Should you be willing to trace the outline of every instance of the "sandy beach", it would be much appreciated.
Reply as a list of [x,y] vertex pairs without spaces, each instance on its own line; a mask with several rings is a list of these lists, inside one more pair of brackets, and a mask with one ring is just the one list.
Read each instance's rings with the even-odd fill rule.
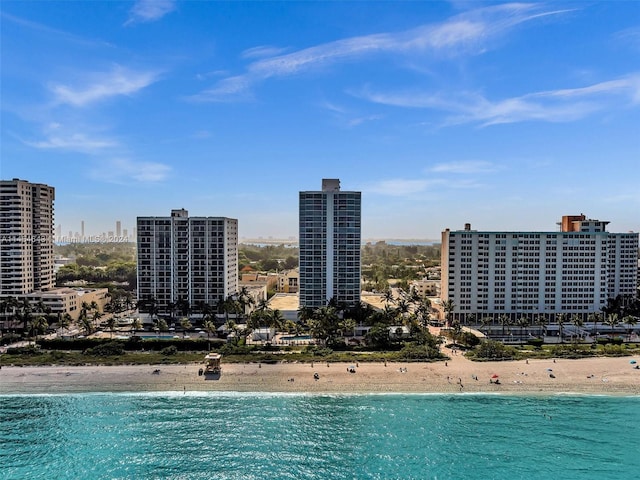
[[[577,393],[623,395],[640,395],[640,371],[630,364],[631,357],[582,359],[576,360],[555,359],[500,362],[472,362],[461,356],[454,356],[446,363],[360,363],[355,365],[355,373],[349,372],[350,363],[283,363],[272,365],[254,363],[242,364],[223,364],[222,375],[212,378],[197,375],[202,364],[177,365],[91,366],[3,367],[0,371],[0,393],[130,392],[135,391],[215,391],[270,392],[349,393],[465,393],[484,392],[513,394],[560,393]],[[314,380],[314,373],[318,373],[319,378]]]

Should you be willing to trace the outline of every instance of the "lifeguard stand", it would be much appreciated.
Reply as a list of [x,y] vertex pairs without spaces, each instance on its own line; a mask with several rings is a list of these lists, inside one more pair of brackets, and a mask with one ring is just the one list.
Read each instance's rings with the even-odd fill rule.
[[221,361],[222,355],[217,353],[210,353],[205,356],[205,374],[209,373],[214,374],[219,374],[221,371]]

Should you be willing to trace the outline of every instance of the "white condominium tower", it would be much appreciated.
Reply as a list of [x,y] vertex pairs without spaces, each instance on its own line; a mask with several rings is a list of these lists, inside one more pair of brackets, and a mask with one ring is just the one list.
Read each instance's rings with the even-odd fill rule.
[[54,288],[55,284],[53,243],[54,233],[53,203],[55,195],[53,187],[17,179],[0,182],[0,296],[14,296],[27,294],[37,291],[46,291]]
[[352,306],[360,302],[361,256],[361,192],[347,191],[340,191],[340,181],[336,179],[322,179],[322,191],[304,191],[299,193],[299,292],[300,306],[305,307],[316,308],[326,305],[330,299]]
[[442,281],[441,285],[442,299],[454,301],[453,317],[462,319],[473,313],[477,318],[507,315],[516,318],[523,316],[551,315],[561,313],[585,317],[590,313],[600,311],[608,299],[619,296],[630,297],[636,296],[638,264],[637,260],[639,241],[638,233],[610,233],[606,231],[607,221],[589,220],[584,215],[563,217],[560,231],[548,232],[505,232],[473,231],[468,223],[464,230],[456,231],[445,230],[442,234]]
[[224,217],[190,217],[185,209],[171,211],[171,217],[137,217],[137,236],[138,300],[155,299],[160,310],[166,310],[170,303],[187,302],[192,306],[202,302],[211,305],[237,292],[238,272],[238,239],[237,220]]

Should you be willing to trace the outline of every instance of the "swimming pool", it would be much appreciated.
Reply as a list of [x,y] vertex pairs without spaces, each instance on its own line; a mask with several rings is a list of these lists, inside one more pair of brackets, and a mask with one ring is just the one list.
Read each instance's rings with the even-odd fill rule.
[[299,335],[295,336],[286,336],[280,337],[281,342],[282,341],[297,341],[310,340],[313,338],[309,335]]

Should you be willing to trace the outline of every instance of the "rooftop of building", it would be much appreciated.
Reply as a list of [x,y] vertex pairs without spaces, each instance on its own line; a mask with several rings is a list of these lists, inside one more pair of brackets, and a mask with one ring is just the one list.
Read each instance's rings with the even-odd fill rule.
[[[443,232],[456,233],[496,234],[534,234],[538,235],[543,234],[547,235],[552,234],[556,235],[560,233],[567,234],[602,233],[611,234],[605,228],[611,222],[595,219],[589,219],[583,214],[578,215],[567,215],[563,216],[561,222],[557,222],[559,229],[551,231],[499,231],[491,230],[487,231],[471,229],[471,223],[465,223],[463,230],[453,230],[446,228]],[[590,229],[583,231],[582,226]],[[625,232],[628,233],[635,233],[633,232]]]
[[297,311],[299,307],[299,298],[297,294],[276,293],[269,301],[269,307],[274,310],[287,311]]

